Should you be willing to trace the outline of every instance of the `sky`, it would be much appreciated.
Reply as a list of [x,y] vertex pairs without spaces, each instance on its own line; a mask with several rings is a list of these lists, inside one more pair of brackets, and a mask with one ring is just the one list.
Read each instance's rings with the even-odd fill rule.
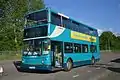
[[103,31],[109,30],[114,32],[116,33],[120,33],[120,0],[44,0],[46,7],[50,7],[52,9],[56,11],[64,14],[80,22],[90,26],[98,29],[100,32]]

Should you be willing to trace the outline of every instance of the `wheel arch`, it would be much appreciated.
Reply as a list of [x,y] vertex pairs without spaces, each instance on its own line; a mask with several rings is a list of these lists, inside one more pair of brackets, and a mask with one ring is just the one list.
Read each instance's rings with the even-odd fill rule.
[[66,62],[69,60],[71,60],[72,64],[73,67],[73,59],[70,57],[69,57]]
[[95,59],[96,58],[92,55],[91,59]]
[[[70,71],[72,69],[73,65],[73,61],[71,57],[68,57],[65,64],[64,69],[66,71]],[[67,64],[69,61],[70,60],[72,64],[70,69],[67,68]]]

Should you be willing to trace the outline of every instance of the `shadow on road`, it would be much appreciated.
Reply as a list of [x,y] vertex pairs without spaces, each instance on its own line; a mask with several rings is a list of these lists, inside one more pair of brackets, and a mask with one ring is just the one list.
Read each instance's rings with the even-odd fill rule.
[[[103,64],[105,63],[97,63],[94,65],[89,66],[92,67],[99,68],[97,67],[101,68],[104,68],[110,70],[110,71],[120,73],[120,64],[119,65],[120,62],[120,58],[119,58],[112,60],[108,63]],[[118,63],[119,66],[117,66],[115,67],[116,64],[113,64],[116,63]],[[110,62],[114,62],[112,63]],[[109,63],[110,63],[110,64],[109,65]]]
[[116,58],[118,59],[111,60],[111,62],[120,63],[120,58]]
[[120,73],[120,68],[108,67],[107,69],[114,72]]
[[13,63],[16,68],[18,72],[31,73],[44,74],[57,73],[55,72],[63,71],[61,70],[52,71],[44,70],[36,70],[24,69],[24,70],[19,67],[17,67],[21,65],[21,61],[14,61]]
[[93,67],[98,68],[98,67],[103,68],[109,67],[110,65],[110,67],[114,65],[111,64],[99,63],[94,64],[96,65],[89,65],[89,67]]
[[[120,64],[119,65],[118,67],[107,67],[108,70],[115,72],[120,73]],[[112,60],[109,62],[120,63],[120,57],[119,59],[118,57],[117,59]]]

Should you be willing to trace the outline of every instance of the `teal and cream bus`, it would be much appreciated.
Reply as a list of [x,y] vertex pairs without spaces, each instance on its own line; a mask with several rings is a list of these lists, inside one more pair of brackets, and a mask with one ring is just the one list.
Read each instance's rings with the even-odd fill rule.
[[24,43],[24,48],[22,54],[22,61],[21,68],[24,69],[30,69],[45,70],[49,70],[51,71],[59,69],[63,69],[67,71],[71,70],[74,67],[83,65],[88,64],[93,64],[99,60],[100,58],[99,43],[99,39],[97,29],[91,27],[81,23],[65,15],[54,11],[48,8],[44,8],[46,9],[43,9],[29,13],[25,15],[24,37],[23,41]]

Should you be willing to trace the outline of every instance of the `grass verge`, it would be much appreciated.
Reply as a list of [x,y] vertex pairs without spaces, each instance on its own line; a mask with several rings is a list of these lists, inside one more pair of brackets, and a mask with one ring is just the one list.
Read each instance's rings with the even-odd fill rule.
[[17,52],[0,52],[0,61],[3,60],[10,60],[21,59],[21,54]]

